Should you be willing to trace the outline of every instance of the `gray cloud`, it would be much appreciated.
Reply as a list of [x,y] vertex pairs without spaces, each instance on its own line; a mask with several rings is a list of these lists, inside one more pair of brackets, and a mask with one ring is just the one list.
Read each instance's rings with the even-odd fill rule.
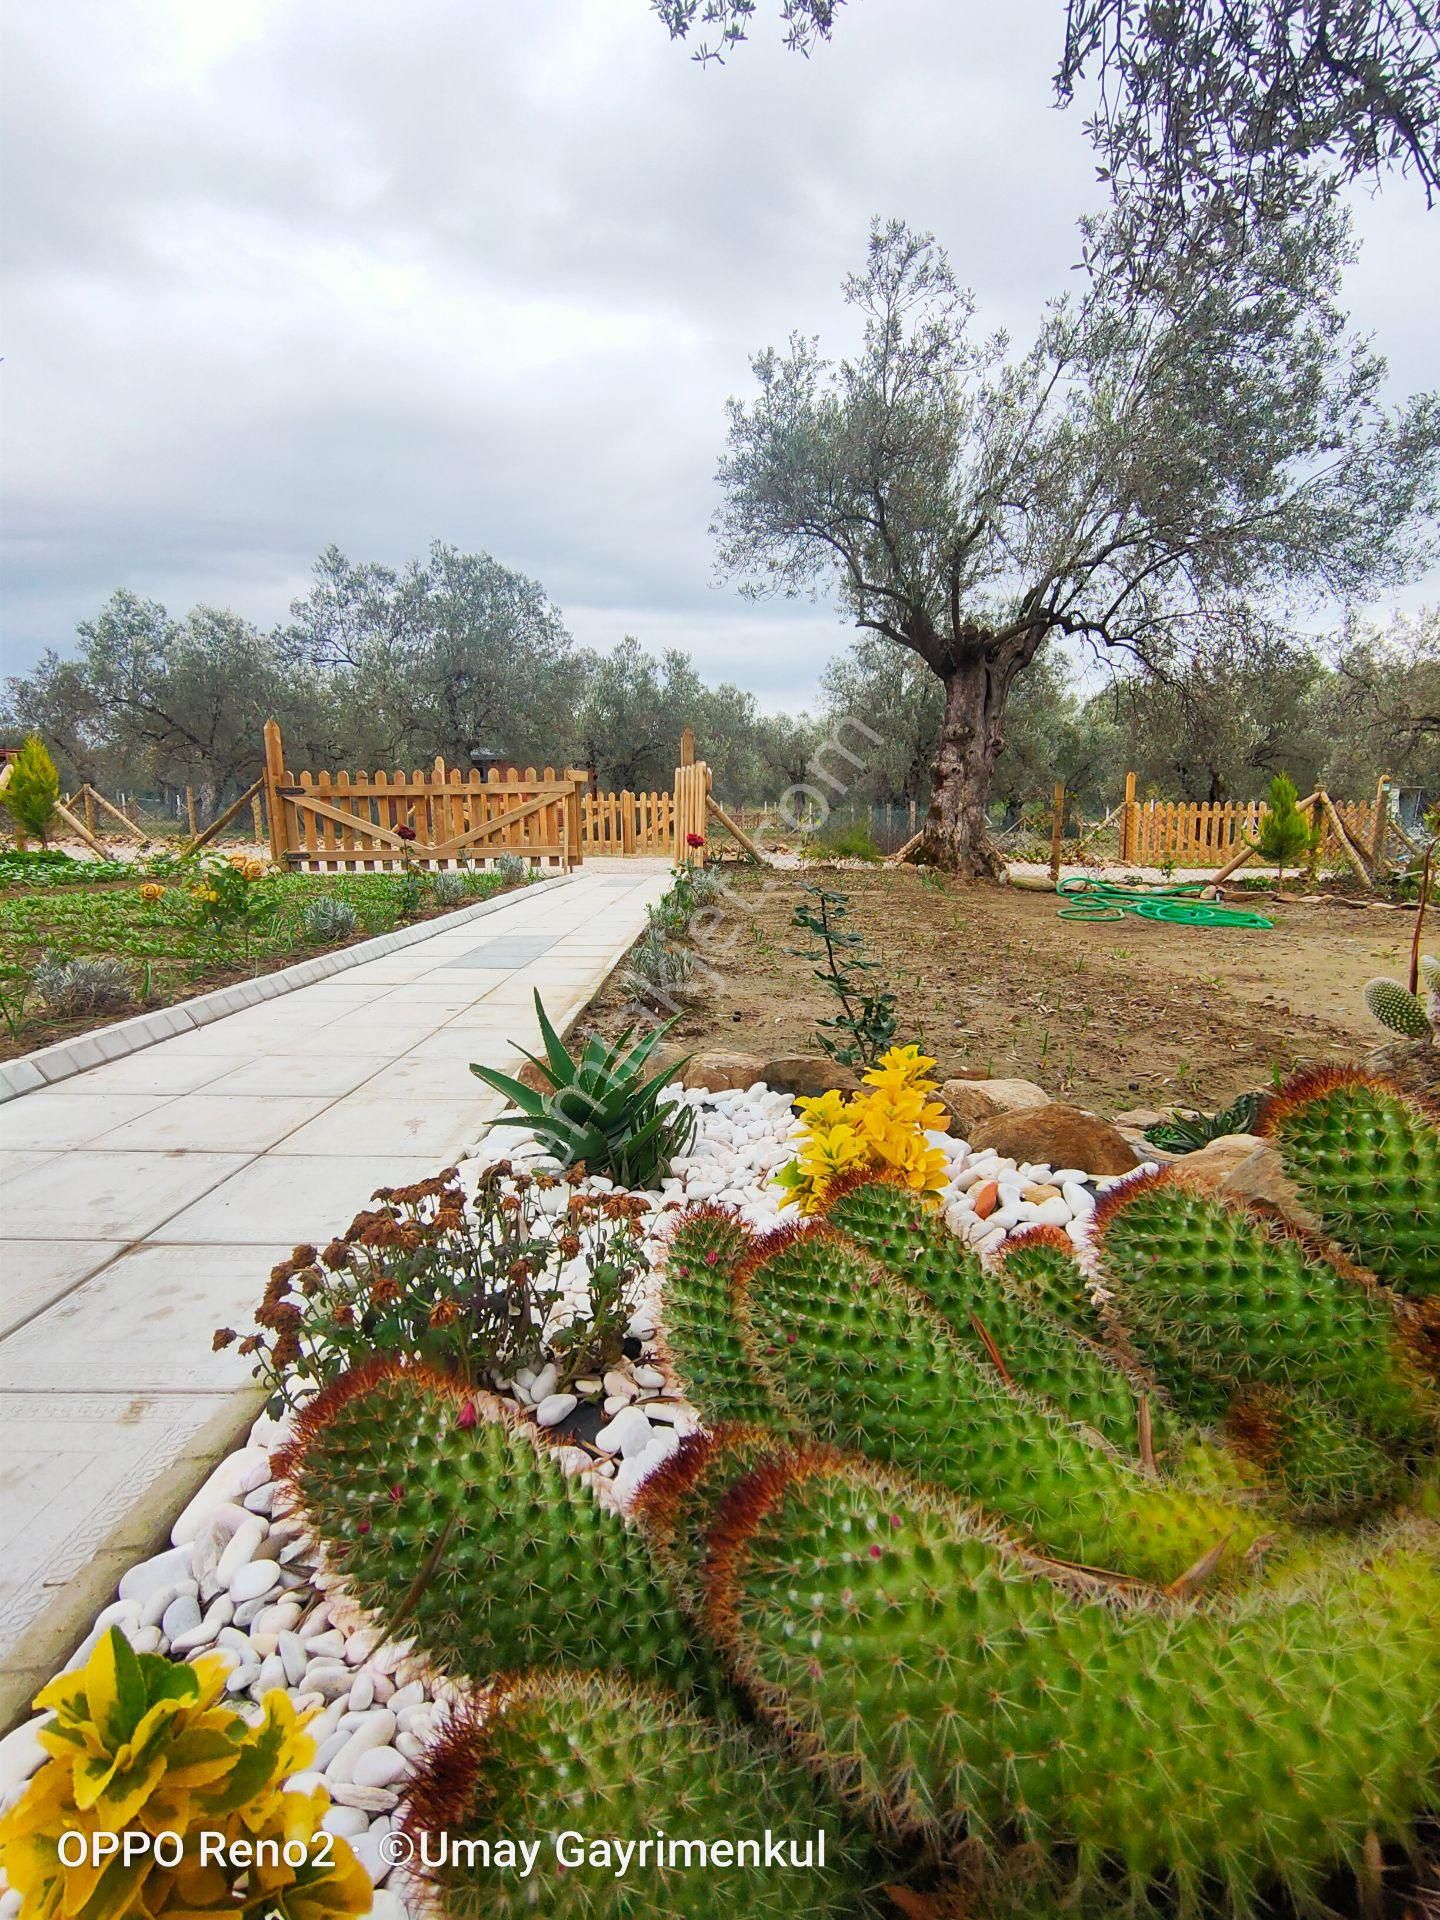
[[[322,544],[398,563],[436,538],[485,549],[541,578],[583,640],[690,646],[705,673],[751,684],[770,705],[804,698],[845,629],[826,607],[751,605],[711,584],[708,524],[726,395],[746,389],[749,352],[796,329],[840,337],[839,281],[860,259],[870,214],[896,212],[939,233],[990,321],[1027,335],[1044,297],[1065,285],[1077,213],[1099,203],[1080,117],[1047,106],[1062,11],[1057,0],[858,0],[809,63],[784,54],[769,19],[725,71],[697,69],[636,0],[164,0],[73,0],[10,13],[6,69],[7,667],[19,671],[121,583],[182,609],[197,599],[231,605],[263,624],[282,616]],[[1350,284],[1357,319],[1391,356],[1396,394],[1433,381],[1440,250],[1413,188],[1356,203],[1365,250]]]

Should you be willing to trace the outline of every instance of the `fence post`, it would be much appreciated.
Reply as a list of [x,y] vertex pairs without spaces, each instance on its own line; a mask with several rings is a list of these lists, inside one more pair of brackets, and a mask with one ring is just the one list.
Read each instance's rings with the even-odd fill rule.
[[1060,872],[1066,796],[1066,788],[1063,780],[1055,783],[1052,799],[1052,819],[1050,873],[1052,883],[1058,882]]
[[620,797],[621,819],[621,856],[633,856],[635,852],[635,797],[630,790],[624,790]]
[[1387,869],[1385,846],[1388,823],[1389,777],[1382,775],[1378,781],[1370,851],[1372,874],[1375,884],[1384,878]]
[[264,730],[265,762],[265,800],[268,814],[271,857],[276,866],[283,866],[287,844],[284,804],[278,790],[284,783],[284,757],[282,735],[277,722],[272,719],[266,722]]
[[687,767],[693,764],[695,759],[693,730],[687,726],[682,732],[680,746],[680,765]]
[[1122,815],[1120,850],[1120,861],[1131,862],[1136,858],[1137,825],[1136,775],[1132,772],[1126,772],[1125,791]]
[[88,783],[83,790],[84,810],[86,826],[92,837],[96,837],[96,818],[93,793]]
[[194,839],[197,833],[197,825],[193,789],[188,783],[184,791],[188,831],[190,838]]

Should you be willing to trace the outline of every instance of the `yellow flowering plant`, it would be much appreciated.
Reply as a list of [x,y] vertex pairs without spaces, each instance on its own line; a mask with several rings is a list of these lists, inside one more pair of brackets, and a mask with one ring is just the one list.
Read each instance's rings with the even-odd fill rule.
[[947,1154],[928,1140],[927,1133],[948,1131],[949,1116],[944,1106],[930,1098],[937,1086],[929,1076],[937,1062],[914,1045],[890,1047],[864,1075],[861,1089],[848,1094],[835,1090],[797,1101],[803,1120],[796,1156],[776,1174],[776,1183],[786,1190],[785,1205],[796,1204],[805,1215],[820,1211],[838,1178],[856,1171],[887,1171],[900,1177],[911,1190],[924,1194],[939,1192],[950,1172]]
[[[34,1705],[53,1714],[37,1735],[50,1757],[0,1822],[0,1865],[20,1899],[19,1920],[144,1920],[222,1914],[258,1916],[281,1912],[296,1920],[329,1920],[370,1911],[372,1884],[346,1842],[321,1828],[330,1798],[323,1787],[301,1792],[284,1784],[314,1761],[315,1744],[284,1690],[267,1693],[259,1721],[250,1722],[223,1702],[229,1663],[213,1653],[188,1664],[134,1651],[112,1627],[81,1669],[62,1674],[41,1691]],[[117,1851],[91,1844],[116,1835],[134,1838]]]

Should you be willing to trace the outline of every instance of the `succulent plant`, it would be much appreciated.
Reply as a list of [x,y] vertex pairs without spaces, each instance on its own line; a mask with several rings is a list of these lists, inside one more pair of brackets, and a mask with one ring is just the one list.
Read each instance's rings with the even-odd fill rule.
[[454,908],[464,905],[473,898],[471,876],[461,871],[441,870],[431,874],[428,881],[431,897],[437,907]]
[[277,1476],[288,1482],[355,1600],[395,1632],[413,1633],[449,1671],[479,1679],[540,1663],[625,1673],[679,1687],[694,1685],[706,1667],[687,1640],[674,1597],[656,1572],[643,1541],[527,1435],[512,1405],[420,1367],[381,1361],[341,1377],[300,1412],[295,1438],[277,1459]]
[[1379,1076],[1329,1068],[1296,1078],[1273,1104],[1264,1123],[1304,1201],[1337,1245],[1398,1291],[1422,1300],[1440,1298],[1440,1137],[1433,1108]]
[[545,1059],[525,1054],[547,1086],[539,1093],[512,1076],[476,1063],[470,1069],[478,1078],[511,1100],[516,1111],[504,1114],[492,1124],[528,1127],[564,1167],[583,1163],[590,1173],[609,1176],[622,1186],[656,1187],[669,1170],[670,1162],[693,1142],[696,1125],[694,1110],[683,1103],[661,1102],[660,1093],[678,1071],[673,1066],[646,1076],[647,1063],[673,1021],[635,1038],[631,1027],[609,1046],[598,1035],[587,1041],[578,1057],[572,1056],[548,1019],[537,990],[533,999],[545,1048]]
[[498,855],[493,863],[494,871],[500,876],[503,885],[507,887],[528,884],[533,877],[533,871],[529,862],[524,856],[511,852],[505,852]]
[[1406,1038],[1425,1040],[1432,1039],[1434,1032],[1432,1020],[1420,998],[1401,983],[1386,977],[1370,979],[1363,991],[1367,1009],[1379,1024]]
[[[1373,1910],[1383,1870],[1398,1892],[1440,1798],[1440,1419],[1424,1331],[1426,1233],[1393,1233],[1401,1190],[1419,1207],[1438,1142],[1430,1110],[1381,1084],[1330,1079],[1284,1090],[1270,1130],[1325,1231],[1372,1267],[1389,1259],[1388,1285],[1262,1213],[1153,1175],[1117,1187],[1098,1212],[1093,1288],[1061,1236],[1024,1235],[990,1268],[950,1243],[923,1199],[884,1181],[840,1182],[823,1222],[760,1238],[714,1205],[683,1215],[669,1241],[664,1322],[670,1357],[714,1432],[689,1438],[642,1486],[627,1524],[561,1471],[524,1417],[412,1368],[379,1369],[328,1389],[306,1412],[283,1469],[348,1596],[443,1668],[500,1687],[483,1724],[447,1732],[422,1774],[411,1826],[488,1835],[544,1828],[680,1832],[680,1821],[737,1834],[822,1817],[846,1864],[833,1878],[786,1880],[796,1913],[868,1913],[878,1859],[902,1912],[1006,1920],[1144,1913],[1149,1920],[1249,1920],[1318,1907]],[[614,1886],[582,1865],[531,1890],[452,1871],[438,1890],[444,1913],[595,1912],[633,1920],[779,1910],[774,1887],[724,1867],[703,1884],[666,1876]],[[1142,1444],[1142,1405],[1171,1444]],[[797,1756],[820,1782],[820,1801],[792,1770]]]
[[[520,1676],[487,1701],[484,1714],[453,1719],[440,1735],[410,1792],[406,1829],[418,1852],[426,1836],[463,1835],[488,1847],[474,1864],[453,1860],[430,1876],[453,1920],[531,1920],[538,1911],[552,1920],[629,1920],[638,1913],[684,1915],[686,1920],[856,1920],[880,1910],[868,1897],[878,1881],[876,1852],[818,1791],[812,1777],[763,1738],[737,1725],[721,1726],[675,1696],[606,1676],[559,1672]],[[534,1848],[510,1867],[496,1867],[491,1851],[520,1837]],[[781,1865],[764,1857],[767,1835],[780,1850]]]

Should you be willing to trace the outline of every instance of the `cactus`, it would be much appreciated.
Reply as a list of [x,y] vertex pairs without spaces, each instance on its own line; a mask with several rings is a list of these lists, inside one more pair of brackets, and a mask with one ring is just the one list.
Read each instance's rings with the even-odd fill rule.
[[1440,1128],[1434,1108],[1382,1077],[1329,1068],[1298,1077],[1284,1089],[1265,1115],[1264,1130],[1274,1141],[1303,1200],[1335,1243],[1398,1291],[1420,1300],[1440,1299]]
[[1433,1547],[1400,1537],[1353,1566],[1206,1609],[1178,1610],[1158,1596],[1101,1594],[1079,1574],[1038,1562],[955,1503],[854,1462],[823,1457],[766,1463],[733,1490],[712,1536],[708,1621],[763,1716],[881,1828],[921,1832],[942,1849],[962,1818],[972,1839],[1018,1837],[1058,1864],[1068,1859],[1080,1894],[1108,1880],[1137,1907],[1162,1879],[1179,1913],[1254,1913],[1261,1885],[1279,1883],[1300,1903],[1317,1903],[1322,1879],[1337,1866],[1363,1872],[1377,1845],[1407,1843],[1412,1823],[1433,1803],[1433,1770],[1440,1761],[1440,1568]]
[[1429,1040],[1435,1035],[1432,1019],[1418,996],[1400,983],[1386,977],[1377,977],[1367,982],[1363,991],[1366,1007],[1374,1019],[1384,1027],[1406,1038]]
[[[830,1222],[923,1294],[970,1356],[983,1366],[993,1365],[1022,1390],[1049,1404],[1066,1419],[1091,1427],[1121,1453],[1135,1455],[1138,1443],[1141,1398],[1151,1384],[1129,1379],[1113,1354],[1061,1324],[1025,1293],[1010,1287],[1006,1273],[989,1272],[916,1195],[885,1179],[850,1184],[826,1209]],[[1163,1412],[1156,1410],[1152,1418],[1164,1422]]]
[[751,1243],[749,1231],[733,1211],[709,1204],[690,1209],[682,1216],[670,1238],[665,1266],[664,1318],[667,1354],[692,1403],[706,1422],[778,1425],[784,1421],[765,1385],[745,1355],[730,1303],[731,1274]]
[[378,1361],[336,1380],[300,1413],[295,1439],[277,1457],[276,1472],[297,1494],[306,1520],[356,1601],[393,1635],[414,1635],[431,1658],[450,1671],[484,1681],[500,1670],[558,1664],[629,1673],[682,1688],[703,1678],[704,1664],[690,1647],[673,1593],[656,1573],[644,1542],[561,1466],[509,1404],[419,1368]]
[[1427,1011],[1432,1024],[1440,1026],[1440,955],[1427,954],[1420,956],[1418,966],[1419,983],[1425,987],[1427,995]]
[[1085,1338],[1102,1342],[1106,1336],[1103,1318],[1090,1291],[1068,1234],[1054,1226],[1032,1227],[1010,1237],[1001,1248],[996,1264],[1012,1291],[1032,1307],[1046,1313]]
[[919,1294],[829,1228],[784,1231],[758,1244],[736,1274],[736,1309],[748,1351],[795,1426],[836,1447],[855,1450],[979,1502],[1059,1556],[1164,1582],[1177,1580],[1219,1545],[1230,1568],[1261,1531],[1257,1515],[1203,1494],[1157,1485],[1124,1465],[964,1349],[944,1321]]
[[1344,1517],[1351,1509],[1371,1507],[1400,1498],[1406,1490],[1404,1469],[1398,1459],[1315,1396],[1266,1385],[1235,1396],[1224,1420],[1226,1435],[1236,1450],[1282,1487],[1291,1505],[1312,1519]]
[[[639,1915],[685,1915],[687,1920],[731,1920],[740,1915],[785,1920],[853,1920],[880,1910],[868,1897],[877,1880],[874,1849],[823,1800],[810,1776],[763,1738],[737,1726],[724,1728],[663,1691],[592,1674],[526,1675],[501,1689],[483,1714],[453,1718],[434,1744],[410,1790],[405,1829],[418,1853],[426,1838],[459,1834],[492,1848],[530,1839],[538,1857],[499,1867],[488,1854],[469,1865],[455,1858],[429,1875],[451,1920],[530,1920],[539,1912],[551,1920],[636,1920]],[[764,1863],[766,1831],[784,1851],[785,1866]],[[717,1842],[731,1844],[719,1858],[706,1858]]]
[[1270,1384],[1322,1396],[1332,1411],[1385,1445],[1425,1445],[1434,1432],[1435,1409],[1390,1302],[1378,1291],[1346,1277],[1299,1238],[1225,1200],[1188,1189],[1173,1174],[1161,1172],[1110,1190],[1096,1215],[1100,1274],[1126,1332],[1182,1409],[1196,1419],[1222,1418],[1237,1391]]

